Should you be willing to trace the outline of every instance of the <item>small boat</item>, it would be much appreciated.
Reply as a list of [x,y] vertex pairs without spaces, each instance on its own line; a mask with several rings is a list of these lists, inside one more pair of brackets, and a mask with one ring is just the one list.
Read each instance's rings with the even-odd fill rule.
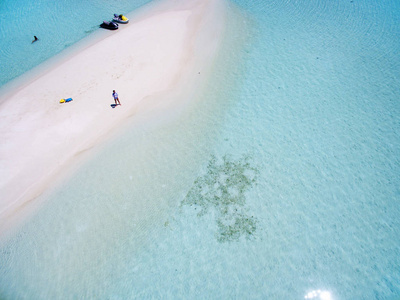
[[130,20],[123,15],[121,13],[120,15],[114,14],[114,16],[113,21],[124,24],[127,24],[129,21]]
[[118,29],[118,24],[117,24],[113,22],[103,21],[103,22],[100,26],[100,27],[111,30],[115,30]]

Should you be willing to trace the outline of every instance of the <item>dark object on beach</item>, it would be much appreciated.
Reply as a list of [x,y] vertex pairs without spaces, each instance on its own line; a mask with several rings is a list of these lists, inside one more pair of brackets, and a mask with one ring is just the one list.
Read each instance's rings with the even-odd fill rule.
[[118,29],[118,24],[117,24],[113,22],[103,21],[103,22],[100,26],[100,27],[111,30],[115,30]]
[[37,41],[38,41],[38,39],[35,35],[34,37],[34,40],[31,42],[33,43]]
[[119,14],[121,15],[115,14],[114,15],[113,21],[116,22],[124,24],[127,24],[129,21],[129,19],[124,16],[125,15]]

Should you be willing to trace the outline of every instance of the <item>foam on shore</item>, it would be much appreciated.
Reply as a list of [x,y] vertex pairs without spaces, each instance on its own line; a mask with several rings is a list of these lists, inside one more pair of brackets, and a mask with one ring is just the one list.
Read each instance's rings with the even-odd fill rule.
[[[128,26],[121,25],[119,30],[100,39],[74,56],[65,58],[43,75],[20,87],[0,99],[0,135],[1,139],[0,152],[0,234],[10,226],[12,219],[18,219],[24,206],[43,192],[80,154],[102,143],[118,131],[126,120],[134,118],[145,111],[150,118],[152,111],[174,107],[182,107],[191,94],[195,93],[200,81],[204,80],[217,52],[219,43],[224,27],[224,1],[197,0],[193,1],[163,1],[143,8],[132,17]],[[114,103],[111,94],[114,88],[119,94],[122,105],[112,109],[110,105]],[[73,98],[73,102],[60,104],[60,98]]]

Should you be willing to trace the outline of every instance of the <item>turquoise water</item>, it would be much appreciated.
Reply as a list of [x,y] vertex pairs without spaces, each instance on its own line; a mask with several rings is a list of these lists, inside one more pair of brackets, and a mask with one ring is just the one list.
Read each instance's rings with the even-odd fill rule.
[[400,297],[400,189],[400,116],[399,93],[400,63],[399,59],[400,3],[395,1],[339,1],[335,3],[300,1],[236,1],[229,14],[227,38],[210,80],[204,90],[178,118],[155,127],[140,125],[134,119],[125,132],[105,146],[64,185],[46,193],[47,204],[13,237],[3,243],[0,250],[0,299],[66,299],[85,298],[108,299],[179,298],[346,299],[388,299]]
[[[128,13],[151,0],[136,0],[106,1],[98,0],[80,1],[74,0],[70,1],[34,0],[1,0],[0,5],[0,46],[0,86],[19,76],[96,31],[103,20],[111,20],[114,13]],[[40,42],[31,44],[34,36],[38,37]]]

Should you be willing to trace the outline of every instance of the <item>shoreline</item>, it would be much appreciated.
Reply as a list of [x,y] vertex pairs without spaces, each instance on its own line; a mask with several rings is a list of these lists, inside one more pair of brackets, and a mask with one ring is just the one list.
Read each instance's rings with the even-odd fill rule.
[[[83,152],[86,156],[121,130],[125,121],[140,115],[151,118],[151,111],[158,111],[172,106],[177,109],[184,106],[200,81],[206,80],[205,74],[215,58],[224,28],[224,1],[197,0],[190,3],[170,3],[165,1],[145,6],[129,15],[130,23],[113,32],[102,33],[88,42],[82,41],[81,48],[73,49],[67,54],[61,54],[61,59],[44,72],[35,70],[20,86],[0,97],[0,136],[4,142],[0,146],[0,176],[5,179],[0,185],[0,236],[33,210],[35,199],[56,182],[65,169],[71,169]],[[111,109],[113,101],[111,94],[114,89],[119,93],[121,105]],[[60,104],[59,99],[73,97],[73,102]]]

